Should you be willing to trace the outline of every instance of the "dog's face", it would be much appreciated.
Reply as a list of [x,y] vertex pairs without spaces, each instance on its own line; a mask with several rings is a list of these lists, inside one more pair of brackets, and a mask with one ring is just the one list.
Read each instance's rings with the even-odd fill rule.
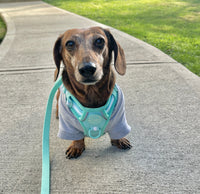
[[62,60],[65,66],[65,68],[68,74],[73,75],[77,82],[86,85],[93,85],[100,81],[106,72],[109,68],[111,60],[112,55],[112,51],[114,51],[115,57],[115,61],[114,65],[118,73],[122,75],[125,74],[126,67],[124,53],[122,49],[119,45],[115,40],[110,32],[101,28],[97,27],[86,29],[75,29],[69,30],[59,37],[56,42],[54,48],[54,59],[57,67],[57,71],[55,77],[57,78],[59,72],[60,66],[60,61]]
[[107,40],[106,36],[102,32],[102,31],[96,29],[94,30],[71,30],[64,34],[62,41],[62,45],[63,49],[62,54],[64,57],[65,63],[63,64],[67,64],[71,66],[73,70],[73,72],[77,81],[83,84],[89,85],[93,85],[101,79],[103,75],[103,69],[104,57],[109,54],[108,53]]

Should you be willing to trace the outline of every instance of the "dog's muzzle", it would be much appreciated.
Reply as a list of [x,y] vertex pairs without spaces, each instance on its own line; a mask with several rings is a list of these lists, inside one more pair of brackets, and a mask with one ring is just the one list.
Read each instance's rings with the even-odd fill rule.
[[98,80],[95,75],[96,71],[97,67],[96,69],[96,64],[95,64],[91,62],[83,62],[85,63],[81,63],[78,67],[78,70],[81,76],[82,76],[82,81],[80,82],[87,84],[93,84],[97,82]]
[[83,62],[85,63],[81,63],[78,67],[79,76],[77,80],[78,81],[83,84],[88,85],[93,85],[97,83],[102,77],[103,73],[102,71],[98,70],[96,64],[91,62]]
[[94,74],[96,70],[96,65],[94,63],[88,62],[87,63],[83,63],[79,65],[79,72],[83,77],[88,78],[92,77]]

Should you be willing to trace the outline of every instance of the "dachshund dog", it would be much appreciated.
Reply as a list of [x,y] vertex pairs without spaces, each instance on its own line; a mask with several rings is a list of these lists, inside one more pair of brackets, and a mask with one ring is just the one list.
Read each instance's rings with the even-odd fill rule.
[[[126,65],[124,52],[120,45],[115,40],[109,30],[98,27],[94,27],[86,29],[72,29],[59,36],[54,46],[54,60],[57,67],[54,74],[55,81],[59,74],[61,62],[62,61],[64,65],[62,76],[63,86],[79,101],[81,105],[87,108],[98,108],[104,106],[107,102],[113,91],[115,86],[115,77],[113,69],[111,65],[112,57],[112,52],[114,52],[114,66],[116,70],[120,75],[124,75],[126,71]],[[82,129],[78,129],[71,125],[77,125],[81,126],[76,118],[72,118],[73,116],[71,112],[69,114],[64,112],[68,109],[66,103],[61,103],[67,99],[61,88],[57,91],[57,99],[59,102],[59,106],[57,105],[57,111],[56,116],[59,117],[59,131],[58,136],[63,139],[73,140],[66,152],[67,158],[76,158],[80,156],[85,149],[84,137],[85,137]],[[125,137],[130,132],[131,128],[127,123],[125,116],[124,109],[123,95],[118,86],[118,101],[111,116],[110,121],[117,117],[116,124],[108,124],[106,130],[109,134],[111,139],[111,144],[121,149],[129,149],[132,147],[129,141]],[[108,132],[107,128],[115,128]],[[122,110],[118,110],[117,106],[120,106]],[[58,106],[59,108],[59,114],[58,111]]]

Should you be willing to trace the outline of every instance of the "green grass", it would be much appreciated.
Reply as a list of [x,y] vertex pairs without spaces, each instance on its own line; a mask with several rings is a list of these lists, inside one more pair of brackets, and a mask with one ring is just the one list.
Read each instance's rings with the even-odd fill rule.
[[67,10],[92,19],[102,23],[113,27],[125,32],[138,38],[158,48],[176,60],[184,65],[193,72],[200,76],[200,0],[43,0],[46,2]]
[[0,45],[6,33],[6,26],[4,22],[0,16]]

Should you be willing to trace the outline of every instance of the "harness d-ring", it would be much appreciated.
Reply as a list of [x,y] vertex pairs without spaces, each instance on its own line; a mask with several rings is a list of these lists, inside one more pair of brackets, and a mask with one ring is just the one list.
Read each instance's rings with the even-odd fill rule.
[[42,148],[42,173],[41,190],[41,194],[49,194],[50,192],[50,168],[49,149],[49,136],[51,117],[53,100],[56,92],[59,87],[61,86],[62,82],[62,77],[60,77],[55,83],[55,84],[50,93],[47,104],[45,118],[43,127],[43,131]]

